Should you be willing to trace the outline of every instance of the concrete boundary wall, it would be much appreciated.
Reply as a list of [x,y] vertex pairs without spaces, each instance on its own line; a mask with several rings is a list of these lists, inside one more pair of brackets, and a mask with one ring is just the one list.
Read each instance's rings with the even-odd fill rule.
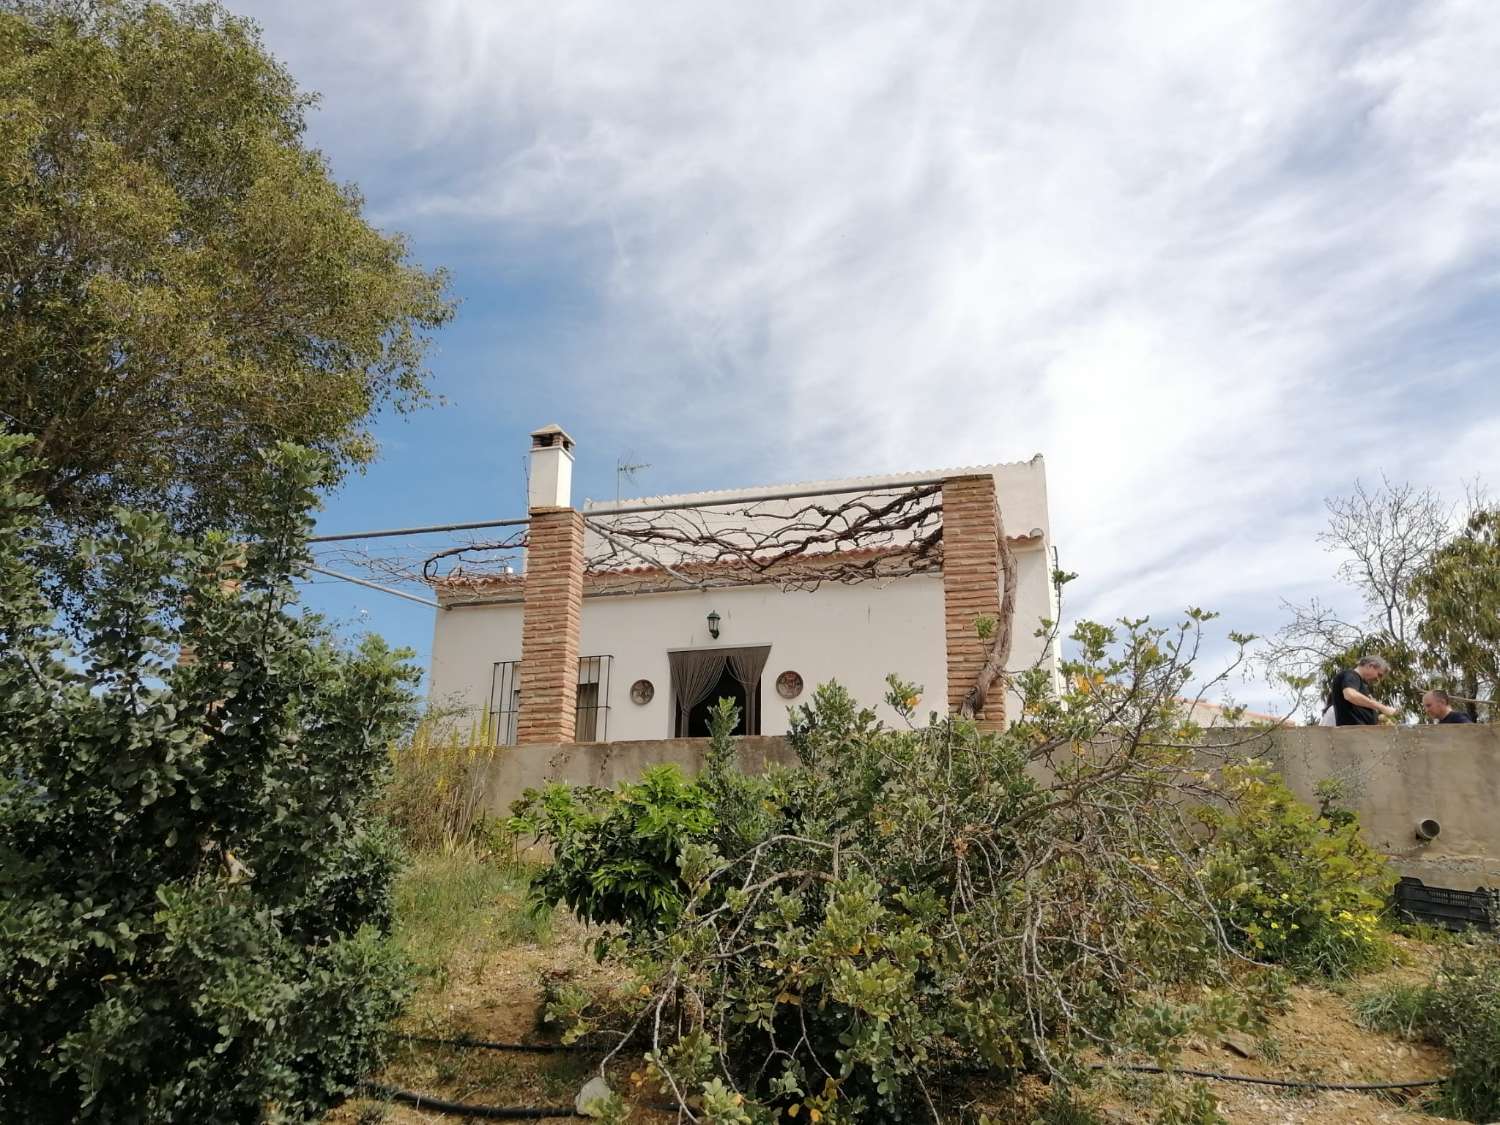
[[[1342,783],[1346,794],[1344,804],[1358,812],[1365,836],[1375,848],[1391,856],[1398,871],[1437,886],[1470,891],[1481,885],[1500,888],[1500,728],[1487,724],[1413,727],[1291,728],[1273,734],[1267,756],[1301,799],[1314,803],[1317,783],[1330,777]],[[1427,843],[1417,838],[1416,825],[1422,818],[1434,818],[1442,827],[1437,838]]]
[[[527,789],[555,782],[611,788],[622,782],[637,780],[648,766],[675,764],[691,777],[701,771],[710,741],[703,738],[671,739],[614,742],[539,744],[498,750],[485,782],[485,807],[495,815],[508,815],[511,803]],[[797,759],[783,736],[754,736],[735,739],[741,767],[748,772],[760,772],[770,765],[794,765]]]
[[[1343,784],[1345,804],[1358,812],[1364,832],[1373,846],[1391,856],[1398,871],[1435,886],[1466,890],[1482,886],[1500,887],[1500,726],[1480,725],[1436,727],[1286,728],[1241,744],[1236,753],[1262,756],[1280,772],[1300,799],[1315,804],[1317,783],[1332,777]],[[708,742],[700,738],[629,742],[534,745],[500,751],[486,779],[485,804],[493,812],[504,816],[523,790],[556,781],[607,787],[638,778],[648,766],[672,762],[691,775],[700,771]],[[752,737],[738,740],[741,765],[751,772],[773,764],[793,765],[797,759],[783,737]],[[1433,841],[1418,840],[1416,826],[1424,817],[1438,820],[1442,830]]]

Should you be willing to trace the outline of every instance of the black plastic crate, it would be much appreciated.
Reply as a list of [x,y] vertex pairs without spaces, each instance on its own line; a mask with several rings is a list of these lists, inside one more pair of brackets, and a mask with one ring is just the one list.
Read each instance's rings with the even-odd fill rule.
[[1427,923],[1458,932],[1472,928],[1484,931],[1496,931],[1500,926],[1500,891],[1484,888],[1468,891],[1428,886],[1416,878],[1402,877],[1394,889],[1393,898],[1398,916],[1407,921]]

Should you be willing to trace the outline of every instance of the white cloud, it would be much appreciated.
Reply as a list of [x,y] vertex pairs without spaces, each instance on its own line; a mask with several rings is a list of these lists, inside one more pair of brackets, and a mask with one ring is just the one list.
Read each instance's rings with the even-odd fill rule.
[[1077,609],[1105,614],[1231,600],[1268,625],[1279,595],[1332,569],[1310,542],[1324,496],[1382,471],[1457,488],[1458,478],[1497,474],[1494,301],[1500,261],[1500,8],[1481,0],[1413,5],[1326,3],[910,3],[622,4],[267,0],[246,5],[302,80],[328,94],[319,136],[351,159],[391,225],[444,224],[542,256],[565,244],[603,300],[570,376],[660,450],[714,456],[695,434],[728,432],[754,449],[767,479],[1047,455],[1055,534],[1088,590]]

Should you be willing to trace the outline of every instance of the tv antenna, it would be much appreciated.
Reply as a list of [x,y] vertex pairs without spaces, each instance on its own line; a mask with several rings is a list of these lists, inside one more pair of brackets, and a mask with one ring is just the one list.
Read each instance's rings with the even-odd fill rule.
[[643,463],[633,463],[631,459],[636,455],[628,453],[618,459],[617,466],[617,490],[616,503],[620,502],[622,495],[622,485],[625,480],[633,484],[637,484],[637,474],[652,467],[651,465]]

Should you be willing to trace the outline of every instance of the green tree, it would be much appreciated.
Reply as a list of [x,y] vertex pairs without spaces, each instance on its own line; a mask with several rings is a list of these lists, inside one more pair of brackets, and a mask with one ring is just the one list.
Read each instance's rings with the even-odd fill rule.
[[[1412,584],[1413,595],[1423,611],[1418,633],[1434,685],[1443,687],[1468,700],[1494,700],[1500,688],[1500,509],[1490,508],[1473,512],[1462,531],[1433,553]],[[1468,712],[1481,718],[1491,718],[1470,702]]]
[[33,436],[37,470],[27,483],[65,527],[100,527],[116,504],[164,512],[178,532],[242,525],[265,470],[257,451],[284,440],[323,452],[339,471],[367,462],[374,453],[367,422],[383,404],[408,409],[428,395],[423,359],[430,332],[452,316],[445,275],[413,266],[405,243],[368,225],[357,190],[334,182],[324,157],[304,142],[305,113],[313,101],[263,48],[256,26],[213,3],[143,0],[9,0],[0,6],[0,312],[0,426]]
[[0,1105],[4,1121],[239,1122],[316,1119],[379,1062],[382,1032],[403,998],[401,961],[385,935],[396,851],[371,813],[390,745],[414,717],[413,669],[375,638],[349,653],[338,648],[315,620],[292,611],[317,467],[313,455],[284,448],[272,457],[260,507],[249,514],[250,541],[212,532],[195,542],[173,535],[160,516],[118,512],[116,529],[80,545],[96,591],[78,624],[76,645],[58,631],[37,568],[39,498],[20,489],[34,467],[20,458],[24,439],[0,436]]
[[1274,676],[1306,691],[1305,700],[1312,718],[1322,711],[1331,678],[1340,669],[1352,667],[1363,654],[1382,656],[1392,671],[1374,694],[1410,713],[1417,711],[1426,684],[1418,636],[1423,620],[1423,607],[1413,591],[1413,581],[1450,535],[1452,510],[1436,492],[1386,480],[1372,490],[1357,482],[1350,496],[1327,499],[1328,528],[1317,536],[1320,543],[1341,560],[1335,575],[1359,600],[1363,613],[1350,616],[1321,601],[1285,605],[1292,618],[1274,637],[1263,659]]

